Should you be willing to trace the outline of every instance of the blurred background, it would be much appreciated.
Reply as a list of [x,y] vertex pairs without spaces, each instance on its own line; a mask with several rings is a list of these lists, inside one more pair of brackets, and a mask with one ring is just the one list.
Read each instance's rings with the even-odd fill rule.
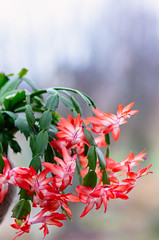
[[[50,227],[50,234],[45,240],[84,240],[88,239],[109,240],[138,240],[159,239],[159,119],[159,10],[159,4],[158,0],[72,0],[48,0],[42,1],[6,0],[0,2],[0,72],[17,74],[23,66],[29,70],[28,77],[40,88],[60,86],[75,88],[84,92],[94,100],[98,108],[105,112],[115,113],[119,104],[126,105],[135,100],[135,109],[139,109],[139,113],[131,118],[128,124],[121,127],[121,136],[116,144],[112,139],[111,148],[111,157],[118,161],[123,160],[131,150],[136,154],[146,148],[148,155],[148,159],[143,167],[153,163],[152,169],[153,173],[140,180],[135,188],[129,195],[130,199],[126,201],[120,200],[109,201],[107,213],[103,215],[103,208],[99,211],[93,210],[84,218],[80,220],[80,215],[84,207],[77,204],[72,205],[73,221],[64,223],[64,227],[60,229],[56,227]],[[7,217],[0,227],[0,239],[11,240],[15,235],[15,231],[8,225],[14,221],[10,218],[11,212],[8,212]],[[12,155],[17,165],[30,157],[26,142],[22,138],[21,145],[23,149],[22,155]],[[42,239],[42,232],[38,231],[37,227],[32,229],[30,235],[24,235],[18,239],[26,239],[37,240]],[[83,104],[85,118],[89,109]],[[61,110],[65,117],[68,113],[65,108]]]

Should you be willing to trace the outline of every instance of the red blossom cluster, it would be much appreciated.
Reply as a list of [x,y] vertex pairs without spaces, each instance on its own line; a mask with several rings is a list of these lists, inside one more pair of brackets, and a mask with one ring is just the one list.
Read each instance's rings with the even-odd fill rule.
[[[141,165],[135,173],[133,169],[145,160],[146,151],[143,151],[136,155],[132,152],[122,161],[119,163],[110,158],[108,153],[109,145],[109,141],[105,139],[111,131],[114,140],[117,141],[120,133],[120,125],[127,123],[126,119],[139,111],[131,109],[133,102],[125,107],[119,104],[117,114],[105,113],[97,109],[93,109],[94,116],[86,118],[85,121],[79,114],[75,119],[69,114],[68,119],[60,118],[60,122],[57,123],[57,129],[59,130],[56,134],[56,138],[49,143],[57,152],[58,156],[54,157],[54,163],[46,162],[42,163],[44,169],[38,174],[33,167],[28,168],[24,167],[16,167],[12,169],[8,159],[3,156],[4,165],[3,174],[0,174],[0,204],[8,191],[9,183],[26,190],[28,195],[33,196],[32,203],[32,207],[40,207],[40,212],[35,216],[30,218],[30,213],[22,219],[17,219],[11,226],[19,231],[14,239],[24,233],[29,233],[32,224],[42,223],[40,229],[43,229],[44,237],[49,233],[48,225],[55,225],[59,227],[63,225],[61,221],[66,219],[72,215],[69,207],[68,202],[81,202],[87,205],[80,217],[85,216],[95,205],[97,210],[104,204],[104,213],[107,209],[107,201],[110,199],[122,198],[120,199],[128,199],[128,194],[135,186],[139,178],[149,173],[147,170],[152,166],[150,165],[141,170]],[[80,185],[76,186],[76,193],[69,193],[65,194],[64,191],[72,183],[76,167],[82,180]],[[101,152],[100,147],[105,147],[107,151],[106,157],[103,156],[104,162],[102,162]],[[92,137],[91,130],[99,135],[94,138]],[[56,212],[61,208],[63,213]],[[92,123],[92,128],[87,126]],[[118,180],[122,174],[122,180]]]

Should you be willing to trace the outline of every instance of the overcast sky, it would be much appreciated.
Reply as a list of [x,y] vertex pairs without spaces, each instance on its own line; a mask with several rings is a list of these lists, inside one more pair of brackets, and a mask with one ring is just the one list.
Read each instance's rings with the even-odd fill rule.
[[[21,68],[25,67],[29,69],[31,78],[36,76],[38,71],[40,77],[54,72],[60,64],[67,64],[73,67],[84,67],[89,63],[91,55],[90,50],[91,32],[99,27],[98,22],[103,11],[105,15],[110,15],[114,13],[110,11],[109,5],[114,3],[114,10],[127,3],[127,0],[119,0],[117,1],[111,0],[46,0],[13,0],[0,0],[0,71],[11,73],[17,73]],[[156,14],[159,8],[159,0],[130,0],[128,1],[139,8],[142,7],[148,8]]]

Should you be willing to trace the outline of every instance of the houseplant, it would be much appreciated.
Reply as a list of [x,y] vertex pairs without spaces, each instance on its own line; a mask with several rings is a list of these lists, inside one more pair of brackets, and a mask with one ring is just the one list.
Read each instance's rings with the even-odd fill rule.
[[[22,69],[17,76],[0,74],[0,179],[0,207],[4,212],[1,216],[2,219],[11,201],[5,205],[7,198],[12,200],[13,188],[18,188],[19,200],[14,207],[12,211],[12,216],[16,220],[11,226],[18,231],[15,238],[25,233],[29,233],[31,226],[34,224],[41,223],[40,230],[43,229],[44,238],[49,232],[48,225],[55,225],[59,227],[63,225],[62,220],[71,219],[72,214],[69,206],[69,202],[80,202],[87,204],[81,216],[84,217],[95,205],[98,210],[103,204],[106,213],[108,200],[117,198],[128,199],[128,194],[135,186],[139,178],[149,173],[148,170],[152,165],[141,169],[140,162],[144,161],[147,152],[143,151],[136,155],[132,152],[120,163],[110,158],[110,132],[115,142],[119,139],[120,131],[120,125],[127,123],[127,119],[139,111],[133,109],[134,101],[125,107],[120,103],[116,114],[105,113],[97,109],[93,101],[85,94],[77,90],[68,88],[51,88],[38,90],[30,80],[26,77],[27,69]],[[16,153],[21,152],[21,147],[15,135],[19,130],[24,135],[29,144],[32,154],[32,158],[28,160],[28,167],[20,166],[12,166],[8,153],[9,146]],[[92,116],[83,119],[82,110],[75,96],[79,95],[92,111]],[[61,117],[58,111],[59,100],[68,108],[68,119]],[[76,193],[68,192],[67,187],[72,184],[73,179],[78,177],[78,183],[76,187]],[[32,91],[20,89],[20,84],[25,81],[30,87]],[[32,208],[38,207],[40,209],[36,215],[32,216]],[[138,167],[137,171],[133,170],[136,165]]]

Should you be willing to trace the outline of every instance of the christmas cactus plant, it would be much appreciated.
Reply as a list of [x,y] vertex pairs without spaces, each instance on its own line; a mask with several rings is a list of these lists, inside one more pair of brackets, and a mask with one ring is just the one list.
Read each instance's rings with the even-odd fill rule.
[[[132,109],[134,102],[124,107],[120,103],[116,114],[102,112],[101,110],[97,109],[93,101],[85,94],[75,89],[63,88],[52,88],[40,90],[36,89],[32,82],[26,78],[27,70],[23,68],[17,76],[0,74],[0,206],[3,206],[4,202],[9,190],[12,185],[18,188],[19,201],[17,202],[12,211],[12,216],[16,220],[11,226],[16,229],[17,233],[15,238],[25,233],[29,233],[32,225],[40,223],[40,231],[42,228],[44,237],[49,234],[48,225],[55,225],[59,227],[63,225],[62,220],[71,219],[72,214],[69,206],[69,202],[80,202],[86,205],[81,215],[82,218],[95,206],[98,210],[103,204],[105,213],[107,209],[107,202],[111,199],[128,199],[128,194],[135,186],[139,178],[149,173],[148,171],[151,165],[141,169],[140,162],[144,161],[146,152],[142,151],[136,155],[132,152],[121,162],[117,162],[109,157],[110,138],[109,134],[112,134],[113,141],[118,141],[120,132],[120,125],[127,123],[127,119],[139,111]],[[9,147],[16,153],[21,152],[21,147],[15,136],[19,130],[29,142],[32,155],[32,159],[28,159],[28,167],[20,166],[12,166],[8,154]],[[84,119],[81,108],[76,98],[78,94],[88,105],[91,109],[93,115]],[[68,118],[66,119],[59,115],[58,110],[59,100],[68,108]],[[68,192],[67,187],[72,184],[73,179],[78,177],[78,183],[76,187],[76,191]],[[22,90],[19,86],[25,80],[32,90]],[[38,206],[37,214],[34,217],[31,210]],[[137,165],[138,170],[134,170]]]

